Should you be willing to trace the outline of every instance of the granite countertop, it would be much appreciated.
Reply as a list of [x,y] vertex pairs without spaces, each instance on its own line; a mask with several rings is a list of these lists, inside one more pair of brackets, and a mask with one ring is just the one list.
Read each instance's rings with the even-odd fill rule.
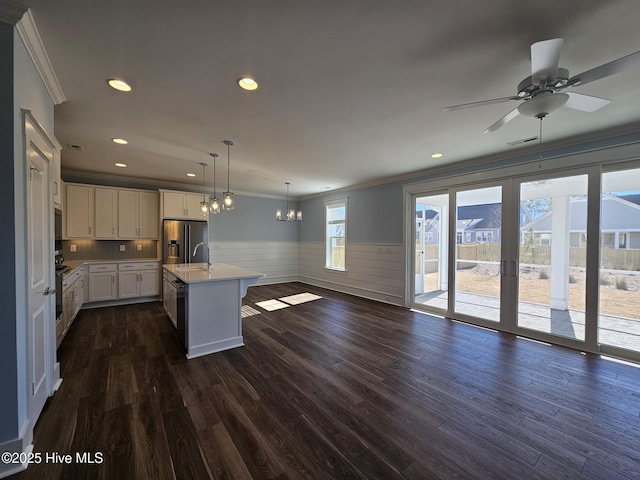
[[166,264],[162,266],[164,270],[169,272],[187,284],[192,283],[211,282],[238,279],[257,279],[265,276],[265,274],[245,268],[223,263],[214,263],[212,270],[207,270],[207,263],[195,263],[191,264]]

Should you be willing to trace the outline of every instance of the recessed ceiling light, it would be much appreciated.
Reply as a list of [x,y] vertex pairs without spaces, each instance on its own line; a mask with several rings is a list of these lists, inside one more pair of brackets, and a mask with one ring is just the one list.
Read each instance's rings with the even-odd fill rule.
[[440,158],[444,155],[441,153],[433,153],[431,156],[431,158]]
[[249,77],[242,77],[237,80],[240,87],[246,90],[256,90],[259,86],[257,82],[253,78]]
[[124,139],[120,138],[112,138],[112,141],[115,143],[119,144],[124,145],[128,144],[128,141]]
[[197,175],[194,173],[187,173],[186,175],[189,177],[194,177]]
[[119,91],[126,92],[130,92],[133,88],[128,84],[122,80],[116,79],[108,79],[107,82],[111,87]]
[[122,168],[128,167],[127,166],[127,165],[123,163],[115,163],[115,166]]

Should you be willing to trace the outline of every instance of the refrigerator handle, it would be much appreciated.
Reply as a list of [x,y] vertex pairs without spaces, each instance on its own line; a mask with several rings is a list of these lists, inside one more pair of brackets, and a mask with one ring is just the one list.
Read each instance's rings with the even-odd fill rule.
[[188,239],[188,247],[185,252],[185,257],[186,255],[187,261],[184,263],[191,263],[191,257],[190,257],[192,245],[191,244],[191,225],[189,224],[187,225]]
[[187,260],[186,253],[188,250],[188,245],[187,228],[187,224],[183,225],[183,241],[184,245],[183,252],[183,262],[181,263],[187,263]]

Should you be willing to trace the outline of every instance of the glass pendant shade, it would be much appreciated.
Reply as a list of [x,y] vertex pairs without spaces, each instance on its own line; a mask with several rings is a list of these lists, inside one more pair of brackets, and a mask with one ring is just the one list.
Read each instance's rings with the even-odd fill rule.
[[220,213],[220,206],[217,198],[214,196],[211,201],[210,208],[211,213],[216,214]]

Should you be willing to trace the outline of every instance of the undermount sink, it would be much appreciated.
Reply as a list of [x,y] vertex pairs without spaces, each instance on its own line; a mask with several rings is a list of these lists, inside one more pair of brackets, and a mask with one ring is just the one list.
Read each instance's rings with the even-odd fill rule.
[[178,271],[182,272],[187,271],[206,271],[208,270],[206,266],[190,266],[188,267],[176,267],[175,270]]

